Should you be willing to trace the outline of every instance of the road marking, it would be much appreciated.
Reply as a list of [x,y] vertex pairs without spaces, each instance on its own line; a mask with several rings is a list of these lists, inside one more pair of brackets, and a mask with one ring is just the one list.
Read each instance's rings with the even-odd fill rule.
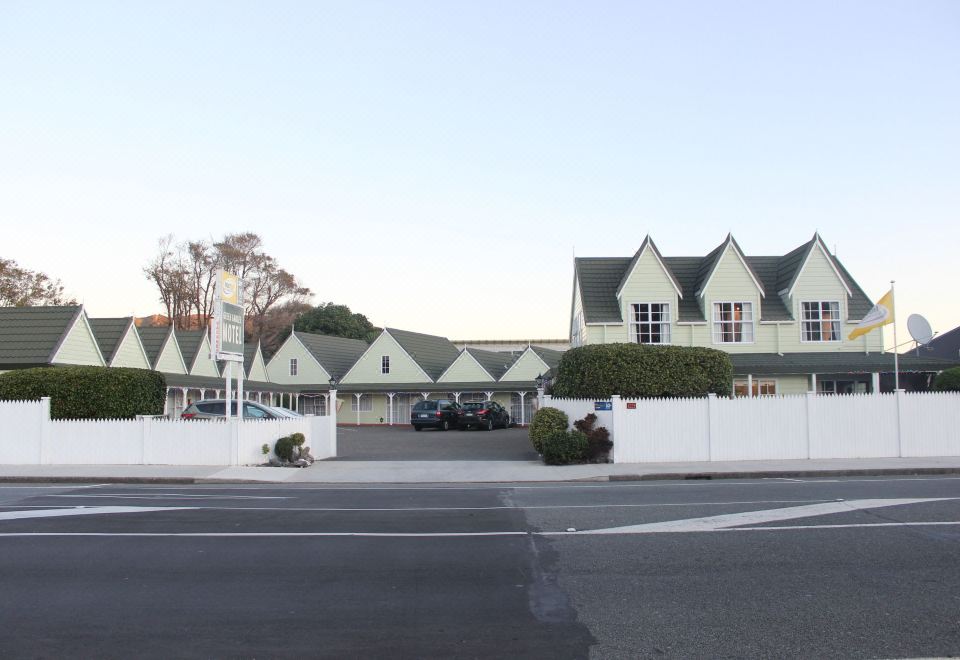
[[153,512],[158,511],[173,511],[190,509],[194,507],[136,507],[106,506],[104,507],[79,507],[64,509],[50,509],[0,512],[0,520],[17,520],[22,519],[104,514]]
[[175,499],[179,498],[190,499],[199,499],[203,498],[214,499],[270,500],[278,500],[293,499],[288,496],[264,496],[230,495],[194,494],[180,493],[159,493],[141,494],[121,493],[119,494],[57,494],[45,495],[42,497],[57,498],[103,498],[134,499]]
[[709,532],[735,527],[741,527],[779,521],[885,507],[952,500],[958,498],[911,498],[907,499],[868,499],[821,503],[795,507],[727,514],[689,519],[667,521],[609,528],[579,531],[571,534],[635,534]]

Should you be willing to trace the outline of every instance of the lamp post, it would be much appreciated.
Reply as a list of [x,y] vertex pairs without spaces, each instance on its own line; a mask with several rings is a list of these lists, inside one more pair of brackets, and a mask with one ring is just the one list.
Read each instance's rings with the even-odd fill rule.
[[537,408],[538,410],[543,407],[544,399],[543,401],[544,393],[544,378],[542,374],[538,374],[535,380],[537,393]]

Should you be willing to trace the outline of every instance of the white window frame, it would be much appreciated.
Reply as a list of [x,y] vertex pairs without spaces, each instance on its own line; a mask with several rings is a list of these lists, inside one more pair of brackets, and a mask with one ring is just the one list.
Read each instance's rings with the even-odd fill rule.
[[351,394],[351,412],[372,412],[373,408],[372,403],[372,395],[368,393],[364,393],[359,398]]
[[294,377],[298,375],[298,358],[289,358],[289,376]]
[[381,355],[381,375],[390,375],[390,355]]
[[[776,396],[778,393],[778,381],[775,379],[759,378],[752,378],[753,393],[753,397],[770,396]],[[747,397],[749,393],[747,389],[748,383],[747,379],[735,379],[733,383],[733,396]],[[772,385],[773,392],[761,392],[762,387],[769,387]],[[742,386],[745,394],[737,394],[737,386]]]
[[[672,324],[671,303],[668,301],[641,301],[628,303],[627,312],[628,318],[627,323],[628,337],[630,342],[635,343],[640,343],[648,345],[668,345],[672,343]],[[638,305],[662,305],[665,309],[666,320],[662,319],[665,311],[661,310],[661,320],[657,323],[652,321],[644,322],[635,321],[634,307]],[[660,325],[661,342],[639,342],[640,326],[644,325],[648,325],[652,328],[656,324]],[[648,312],[652,317],[652,312]],[[663,342],[664,337],[667,339]]]
[[[841,302],[837,300],[805,300],[800,302],[799,308],[800,328],[800,337],[801,343],[814,344],[829,344],[842,342],[842,309]],[[823,318],[823,305],[836,305],[836,318],[829,320],[831,324],[836,324],[836,339],[807,339],[806,324],[815,324],[820,328],[819,335],[822,336]],[[804,305],[814,304],[818,306],[817,311],[820,318],[812,319],[805,318],[805,310]]]
[[[747,300],[723,301],[717,300],[711,302],[712,313],[711,336],[713,345],[750,345],[756,343],[756,333],[755,302]],[[740,320],[741,325],[745,326],[749,325],[750,341],[722,341],[722,324],[727,323],[735,323],[732,321],[723,321],[718,318],[718,305],[749,305],[750,317],[749,321]],[[746,334],[742,329],[741,331],[742,336]],[[731,306],[731,313],[733,309]]]

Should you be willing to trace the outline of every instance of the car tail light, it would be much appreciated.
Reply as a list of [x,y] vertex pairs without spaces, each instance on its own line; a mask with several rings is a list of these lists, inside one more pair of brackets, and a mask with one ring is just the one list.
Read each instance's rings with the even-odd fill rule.
[[482,409],[478,411],[479,416],[480,415],[484,415],[488,413],[489,411],[486,409]]
[[195,413],[183,413],[181,416],[182,419],[190,419],[195,417]]
[[441,411],[437,411],[435,414],[436,417],[442,417],[442,413]]
[[458,410],[457,412],[458,416],[460,416],[464,415],[464,411],[462,410]]

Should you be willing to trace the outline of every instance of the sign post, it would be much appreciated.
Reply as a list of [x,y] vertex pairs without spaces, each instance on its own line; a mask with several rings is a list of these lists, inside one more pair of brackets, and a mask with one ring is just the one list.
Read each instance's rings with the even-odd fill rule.
[[237,401],[238,418],[243,420],[243,388],[244,312],[242,290],[242,281],[237,275],[220,270],[217,277],[213,321],[211,328],[213,352],[215,360],[226,362],[225,382],[226,388],[225,415],[227,419],[231,418],[232,380],[232,367],[234,362],[240,362],[240,370],[238,376]]

